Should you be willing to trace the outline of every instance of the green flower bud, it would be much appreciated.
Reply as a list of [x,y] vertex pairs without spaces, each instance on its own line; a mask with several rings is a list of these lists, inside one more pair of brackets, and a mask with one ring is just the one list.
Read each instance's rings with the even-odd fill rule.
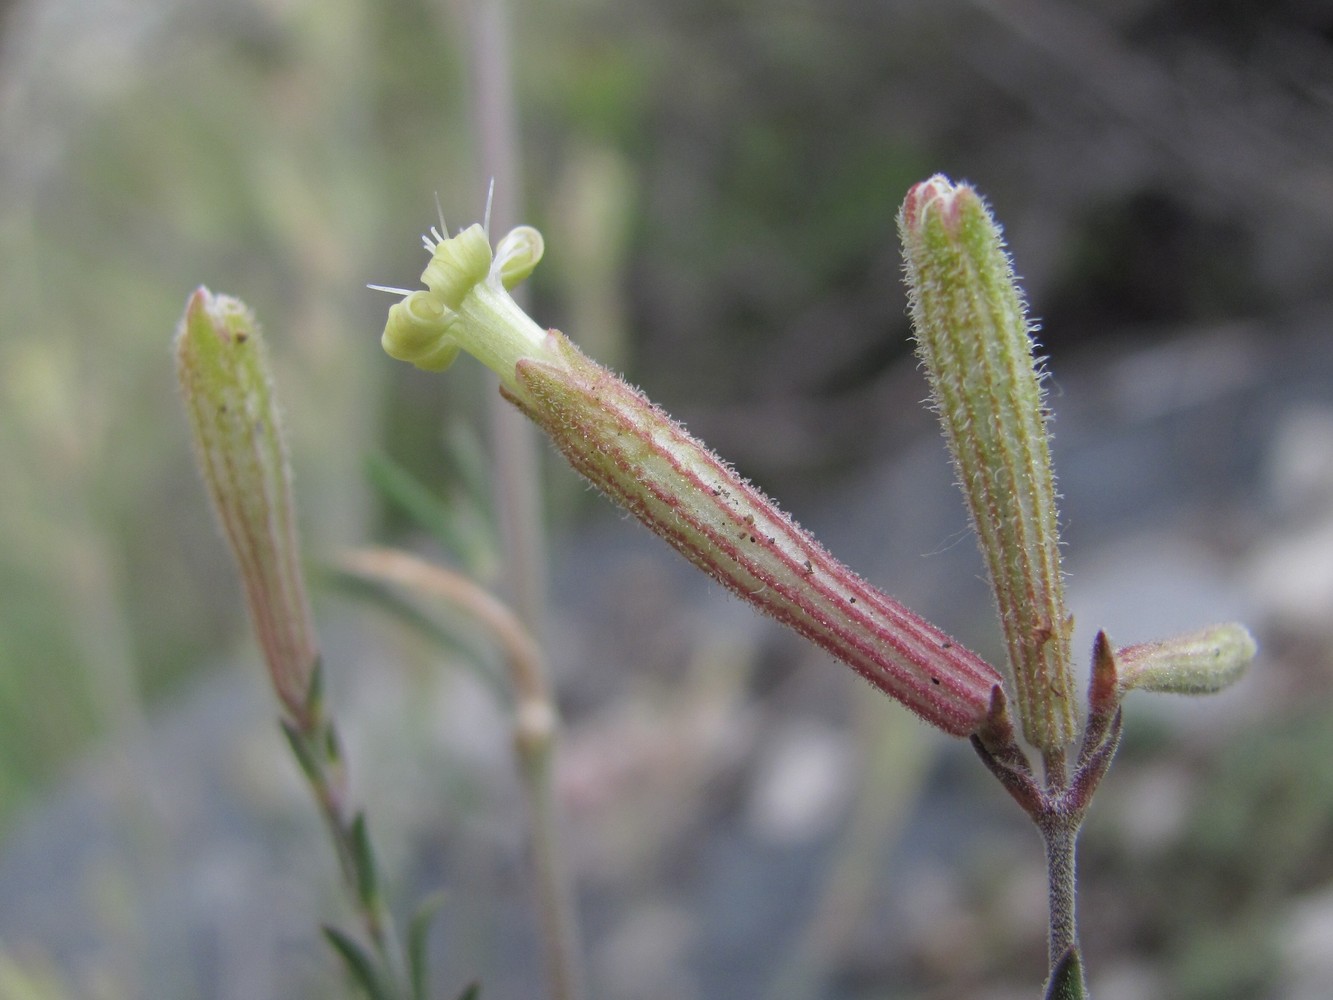
[[1119,685],[1122,692],[1137,689],[1164,693],[1205,694],[1221,691],[1239,679],[1257,652],[1257,644],[1247,629],[1238,623],[1222,623],[1169,639],[1130,646],[1117,650],[1116,657],[1119,670]]
[[303,721],[319,657],[300,561],[286,449],[260,329],[248,309],[239,300],[200,288],[190,298],[176,338],[177,373],[191,428],[198,464],[239,569],[253,625],[276,693],[293,720]]
[[1076,725],[1070,643],[1073,622],[1065,608],[1054,486],[1040,376],[1024,304],[997,225],[974,189],[937,176],[911,189],[898,218],[918,353],[926,369],[934,401],[987,566],[1004,631],[1025,739],[1042,750],[1057,750],[1072,742]]

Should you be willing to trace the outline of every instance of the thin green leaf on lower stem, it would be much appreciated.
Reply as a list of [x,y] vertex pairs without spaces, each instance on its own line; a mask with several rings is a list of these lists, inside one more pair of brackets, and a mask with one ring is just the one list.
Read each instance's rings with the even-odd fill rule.
[[365,907],[372,911],[378,906],[378,874],[369,836],[367,821],[364,812],[358,812],[354,818],[349,830],[349,836],[356,873],[358,896]]
[[443,892],[436,892],[429,896],[419,904],[409,923],[407,935],[407,945],[409,972],[413,996],[413,1000],[427,1000],[429,988],[428,959],[428,935],[432,921],[444,902],[445,896]]
[[391,986],[387,975],[382,971],[373,957],[360,943],[337,927],[325,924],[323,931],[326,938],[344,961],[353,980],[364,990],[371,1000],[399,1000]]
[[315,755],[312,751],[308,740],[295,724],[284,718],[280,720],[281,729],[288,743],[293,755],[305,776],[312,784],[317,785],[322,781],[320,764]]

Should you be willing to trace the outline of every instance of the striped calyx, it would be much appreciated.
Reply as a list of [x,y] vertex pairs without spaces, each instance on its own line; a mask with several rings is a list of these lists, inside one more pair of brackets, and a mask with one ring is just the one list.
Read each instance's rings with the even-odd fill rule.
[[982,725],[998,675],[987,663],[946,634],[854,574],[751,484],[623,379],[584,356],[562,334],[551,331],[552,344],[560,354],[559,362],[524,360],[517,366],[519,389],[505,394],[544,430],[574,468],[693,563],[744,600],[820,646],[927,721],[953,735],[966,736]]

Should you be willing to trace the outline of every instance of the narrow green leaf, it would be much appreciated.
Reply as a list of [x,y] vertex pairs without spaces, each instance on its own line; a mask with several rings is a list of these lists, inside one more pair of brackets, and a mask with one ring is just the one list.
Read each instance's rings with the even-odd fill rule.
[[450,422],[445,428],[443,439],[444,454],[451,474],[456,476],[464,494],[482,517],[486,533],[485,542],[492,557],[497,555],[498,547],[493,513],[497,506],[494,501],[491,473],[493,462],[485,446],[471,427],[459,422]]
[[324,694],[325,688],[322,656],[317,656],[312,672],[305,702],[307,717],[311,719],[318,719],[322,717],[324,702]]
[[286,719],[281,719],[280,724],[284,735],[303,773],[310,782],[317,785],[321,782],[321,768],[307,738],[295,725]]
[[349,831],[354,862],[356,867],[357,887],[358,894],[363,904],[372,908],[377,904],[378,886],[378,875],[369,836],[368,826],[364,812],[358,812],[354,818]]
[[402,511],[415,523],[430,534],[454,558],[474,572],[481,570],[493,564],[495,547],[489,525],[483,523],[476,503],[468,496],[460,503],[440,497],[403,466],[383,453],[373,453],[366,461],[366,474],[373,487],[387,500]]
[[481,986],[479,982],[475,982],[471,984],[459,995],[458,1000],[476,1000],[480,995]]
[[372,957],[364,947],[343,931],[330,925],[325,925],[322,929],[326,939],[343,960],[353,981],[364,990],[371,1000],[397,1000],[387,980]]
[[1045,1000],[1088,1000],[1080,954],[1076,947],[1070,947],[1056,964],[1052,972],[1045,995]]
[[428,966],[428,934],[432,921],[445,899],[444,892],[436,892],[425,898],[418,906],[409,923],[407,941],[409,972],[413,994],[413,1000],[428,1000],[429,971]]

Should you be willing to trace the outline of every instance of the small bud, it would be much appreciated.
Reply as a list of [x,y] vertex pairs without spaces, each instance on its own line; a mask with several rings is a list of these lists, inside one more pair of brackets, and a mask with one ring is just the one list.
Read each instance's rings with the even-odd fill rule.
[[1026,740],[1043,751],[1064,748],[1074,739],[1075,719],[1070,641],[1073,623],[1065,608],[1054,487],[1040,377],[1025,307],[997,225],[973,188],[936,176],[910,190],[898,218],[904,251],[910,304],[917,346],[995,593],[1017,695],[1016,704]]
[[239,300],[200,288],[190,298],[176,338],[177,373],[192,432],[198,464],[238,566],[253,625],[278,697],[292,719],[303,720],[319,656],[300,563],[286,451],[261,334],[252,314]]
[[1204,694],[1219,692],[1237,680],[1257,653],[1257,644],[1245,626],[1234,623],[1222,623],[1170,639],[1121,648],[1116,655],[1120,670],[1119,684],[1123,692],[1136,689],[1165,693]]

